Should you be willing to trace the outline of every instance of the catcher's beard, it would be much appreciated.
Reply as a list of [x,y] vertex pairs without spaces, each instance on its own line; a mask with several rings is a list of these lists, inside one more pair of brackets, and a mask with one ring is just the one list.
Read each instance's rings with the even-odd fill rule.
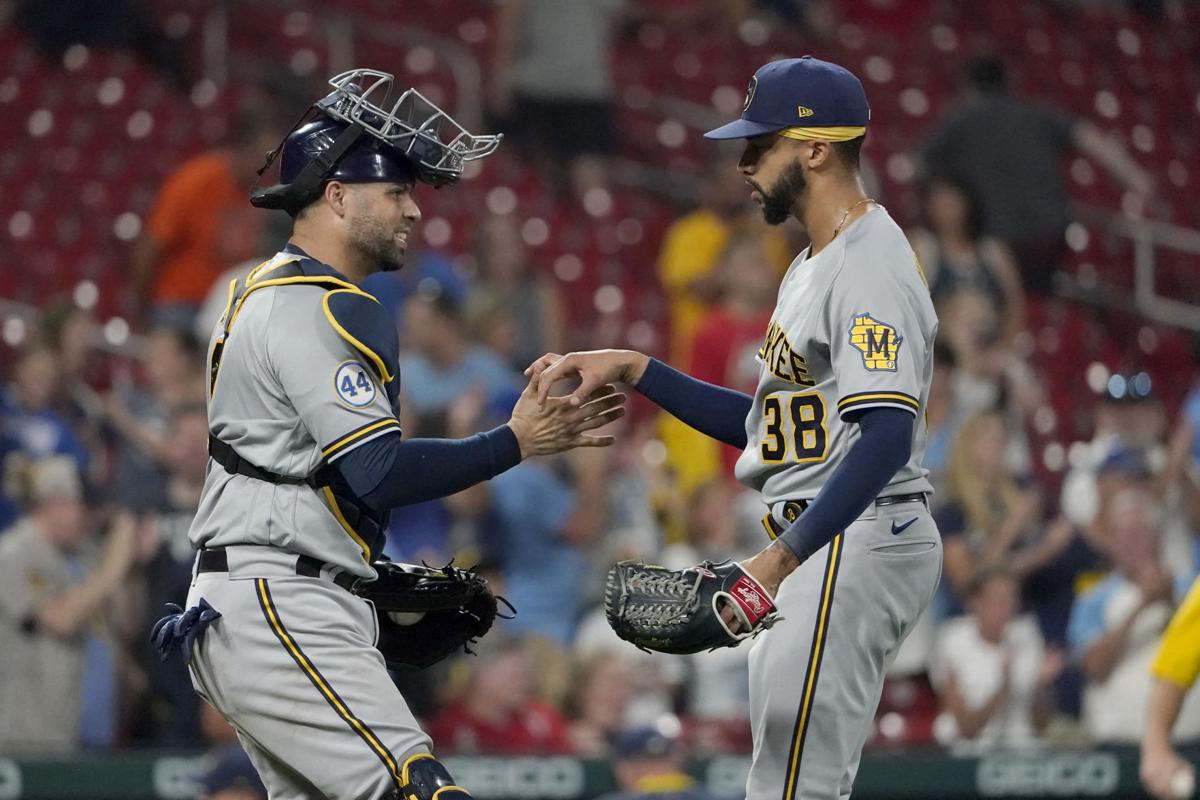
[[398,269],[404,265],[404,251],[396,245],[394,229],[381,218],[372,214],[361,212],[353,219],[349,230],[348,243],[380,271],[390,271]]
[[779,225],[791,217],[797,201],[807,187],[807,182],[800,162],[793,162],[768,192],[760,189],[762,196],[762,213],[765,221],[771,225]]

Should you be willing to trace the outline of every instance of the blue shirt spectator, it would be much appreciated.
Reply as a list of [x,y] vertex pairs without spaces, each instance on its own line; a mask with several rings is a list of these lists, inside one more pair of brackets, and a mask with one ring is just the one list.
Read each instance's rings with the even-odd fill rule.
[[[81,473],[85,473],[89,459],[88,452],[65,416],[54,407],[61,379],[53,350],[36,344],[22,352],[14,371],[13,382],[0,393],[0,466],[12,455],[21,455],[33,462],[50,456],[63,455],[72,459]],[[12,526],[19,513],[18,504],[6,494],[0,494],[0,532]]]
[[418,413],[444,411],[466,393],[481,390],[489,397],[520,387],[517,377],[507,365],[491,352],[479,346],[469,345],[458,363],[441,366],[418,354],[411,354],[400,359],[405,401]]
[[6,452],[19,452],[34,460],[56,455],[69,456],[81,470],[86,467],[88,459],[87,452],[66,419],[53,409],[28,409],[10,401],[12,397],[5,397],[3,410],[4,424],[4,435],[7,445]]
[[520,613],[506,625],[511,629],[537,633],[565,645],[571,642],[581,609],[581,590],[587,571],[587,561],[580,551],[562,537],[561,533],[573,513],[576,493],[544,460],[523,463],[490,481],[494,505],[503,528],[499,559],[502,564],[508,597]]
[[[1086,680],[1083,693],[1082,724],[1093,741],[1135,743],[1145,723],[1145,711],[1151,687],[1150,667],[1162,632],[1176,602],[1186,594],[1192,575],[1176,576],[1169,571],[1162,554],[1161,507],[1149,492],[1134,487],[1118,491],[1107,503],[1103,515],[1103,527],[1113,565],[1113,573],[1076,599],[1067,629],[1068,645]],[[1188,738],[1200,737],[1200,702],[1194,701],[1177,722],[1176,735]]]
[[523,381],[497,355],[467,339],[458,304],[446,293],[427,294],[422,292],[411,297],[405,307],[406,338],[409,352],[400,358],[404,402],[407,408],[419,417],[448,411],[451,405],[469,393],[483,392],[485,402],[499,394],[522,389]]
[[392,314],[397,321],[401,321],[402,310],[408,298],[416,292],[434,288],[447,295],[457,304],[463,304],[468,297],[469,283],[446,255],[435,251],[419,253],[414,260],[410,252],[404,270],[373,273],[362,282],[362,288],[376,297]]
[[[1113,572],[1097,584],[1078,596],[1072,608],[1067,633],[1067,639],[1071,652],[1078,657],[1110,629],[1111,625],[1106,620],[1106,615],[1110,605],[1122,592],[1133,586],[1132,582],[1122,574]],[[1174,597],[1179,598],[1185,597],[1192,579],[1176,577],[1174,581]]]
[[1193,462],[1200,463],[1200,385],[1196,385],[1185,399],[1181,411],[1181,415],[1184,421],[1189,425],[1192,432],[1192,442],[1191,455]]

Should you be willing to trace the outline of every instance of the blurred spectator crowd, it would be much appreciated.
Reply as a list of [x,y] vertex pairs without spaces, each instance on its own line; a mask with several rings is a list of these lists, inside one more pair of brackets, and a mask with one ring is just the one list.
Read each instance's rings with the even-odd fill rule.
[[[941,745],[965,753],[1046,743],[1133,743],[1140,734],[1152,655],[1163,626],[1200,567],[1200,385],[1196,357],[1163,376],[1126,355],[1088,369],[1088,386],[1060,426],[1076,439],[1056,468],[1042,447],[1056,360],[1033,355],[1047,328],[1065,337],[1079,311],[1049,292],[1069,216],[1057,166],[1072,149],[1086,153],[1132,191],[1151,198],[1156,188],[1128,153],[1081,120],[1011,97],[998,59],[977,59],[957,105],[928,133],[925,164],[908,230],[942,320],[927,418],[934,512],[946,545],[942,585],[933,608],[904,646],[885,685],[872,746]],[[235,114],[226,145],[188,159],[167,176],[131,250],[126,284],[136,335],[118,355],[105,348],[93,307],[75,295],[53,299],[7,355],[0,409],[0,753],[229,743],[231,733],[195,696],[183,665],[160,661],[146,639],[151,622],[186,595],[194,555],[186,539],[208,463],[203,354],[229,282],[280,247],[288,230],[244,202],[257,160],[284,132],[261,108]],[[750,553],[763,541],[761,502],[731,479],[735,454],[638,402],[612,448],[528,461],[488,483],[438,501],[396,509],[387,554],[401,561],[477,565],[518,609],[468,656],[395,678],[442,753],[571,754],[599,759],[675,752],[646,731],[674,717],[691,753],[748,751],[746,646],[685,659],[643,653],[614,638],[598,606],[604,572],[615,560],[638,557],[674,567]],[[555,273],[533,256],[518,212],[475,209],[466,246],[411,248],[405,271],[373,276],[365,286],[392,310],[402,337],[402,422],[406,437],[463,437],[503,421],[525,382],[520,371],[542,353],[624,344],[607,320],[582,317]],[[754,355],[773,309],[777,282],[804,242],[802,232],[762,224],[730,157],[714,155],[657,244],[656,286],[665,308],[659,355],[705,380],[752,392],[759,372]],[[632,13],[627,3],[533,1],[540,29],[497,42],[504,78],[489,88],[488,110],[499,120],[515,113],[521,162],[544,172],[559,205],[579,204],[608,180],[612,87],[603,75],[563,69],[557,24],[596,28],[581,57],[604,62],[612,15]],[[779,25],[802,25],[818,43],[837,4],[766,2],[712,10]],[[1020,116],[1013,153],[990,166],[988,132]],[[143,54],[177,83],[185,72],[153,39]],[[1200,740],[1200,700],[1193,696],[1180,716],[1179,736]],[[500,32],[522,25],[518,3],[503,3],[495,25]],[[592,135],[550,138],[563,116]],[[531,39],[547,51],[521,60],[513,42]],[[1035,202],[1036,231],[1022,220]],[[587,25],[567,5],[588,9]]]

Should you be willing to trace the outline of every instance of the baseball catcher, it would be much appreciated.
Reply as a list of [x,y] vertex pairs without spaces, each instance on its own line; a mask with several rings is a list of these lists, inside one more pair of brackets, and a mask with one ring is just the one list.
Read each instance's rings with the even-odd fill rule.
[[469,792],[455,784],[387,672],[387,666],[425,667],[488,632],[498,604],[480,576],[449,566],[438,569],[382,561],[391,509],[450,495],[498,474],[531,456],[611,443],[612,438],[587,433],[622,414],[621,396],[608,387],[582,406],[558,400],[540,408],[527,387],[506,425],[460,440],[402,437],[399,415],[398,337],[394,318],[361,284],[372,273],[400,268],[421,213],[417,201],[420,186],[446,187],[460,179],[465,164],[494,152],[501,137],[474,135],[414,89],[393,91],[391,74],[361,68],[331,78],[331,92],[308,110],[263,167],[278,179],[252,191],[251,204],[289,214],[293,233],[283,250],[229,285],[227,305],[210,338],[207,363],[210,465],[188,540],[199,551],[186,608],[161,620],[152,633],[159,648],[186,657],[195,690],[232,724],[272,797],[321,797],[372,800],[469,800]]

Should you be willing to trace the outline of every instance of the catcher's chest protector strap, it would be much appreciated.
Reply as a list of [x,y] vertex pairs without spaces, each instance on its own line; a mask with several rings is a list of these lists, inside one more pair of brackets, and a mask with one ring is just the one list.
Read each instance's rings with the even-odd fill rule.
[[328,485],[325,464],[306,477],[299,477],[283,475],[252,464],[239,456],[231,445],[210,434],[208,444],[209,456],[231,474],[238,474],[275,484],[300,485],[307,485],[315,489]]

